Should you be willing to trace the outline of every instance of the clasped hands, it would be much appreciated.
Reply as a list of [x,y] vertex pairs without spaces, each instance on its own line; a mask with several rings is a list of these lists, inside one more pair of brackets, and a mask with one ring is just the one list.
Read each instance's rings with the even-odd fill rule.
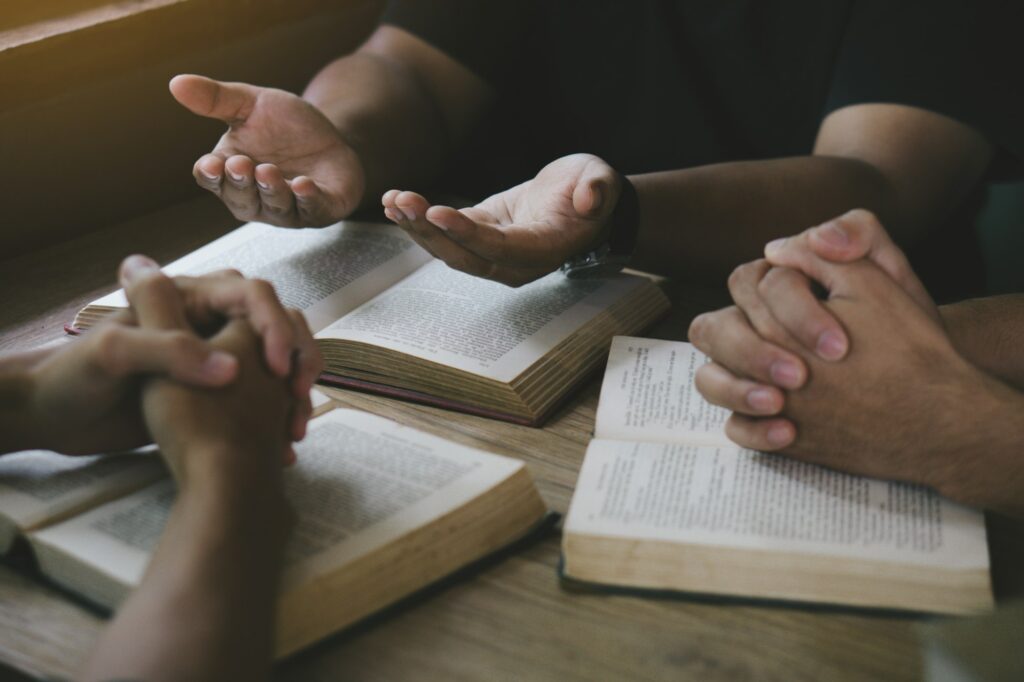
[[976,441],[966,410],[996,409],[999,384],[961,357],[944,328],[941,315],[904,256],[872,214],[859,209],[796,236],[767,244],[765,258],[736,268],[728,282],[735,306],[696,317],[689,330],[690,340],[712,360],[696,373],[696,387],[709,401],[733,411],[726,425],[726,434],[741,446],[778,453],[862,475],[927,484],[954,498],[975,503],[981,502],[968,485],[967,462],[975,457]]
[[27,359],[23,383],[27,388],[23,446],[48,448],[67,454],[83,454],[128,449],[156,441],[179,481],[185,473],[188,451],[239,452],[280,462],[295,458],[289,443],[303,438],[312,410],[308,394],[324,363],[301,312],[283,309],[269,283],[245,279],[232,270],[201,277],[168,278],[151,259],[135,255],[123,261],[119,275],[131,307],[96,326],[73,344],[38,351]]

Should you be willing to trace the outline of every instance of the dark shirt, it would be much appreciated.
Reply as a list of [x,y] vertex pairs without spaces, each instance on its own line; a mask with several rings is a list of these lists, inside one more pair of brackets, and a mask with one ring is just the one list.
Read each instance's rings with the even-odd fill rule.
[[[944,114],[982,131],[998,149],[995,172],[1015,171],[1019,151],[1024,78],[1012,83],[993,31],[1005,3],[943,0],[538,0],[433,0],[398,0],[389,5],[383,21],[406,29],[453,57],[491,84],[498,95],[492,114],[451,169],[456,191],[481,197],[531,178],[542,166],[560,156],[579,151],[594,153],[625,174],[684,168],[727,161],[765,159],[811,154],[821,121],[832,111],[858,103],[881,102],[905,104]],[[980,255],[970,229],[983,197],[982,186],[910,256],[935,294],[945,297],[972,293],[981,281]],[[948,266],[954,253],[958,267],[954,274]]]

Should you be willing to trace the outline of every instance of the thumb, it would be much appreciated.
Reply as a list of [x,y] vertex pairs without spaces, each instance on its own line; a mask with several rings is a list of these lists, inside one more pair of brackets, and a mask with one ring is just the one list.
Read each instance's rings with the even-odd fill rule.
[[220,120],[230,125],[237,125],[244,123],[253,110],[260,88],[244,83],[226,83],[196,75],[177,75],[170,81],[169,88],[171,93],[179,103],[197,115]]
[[573,206],[578,215],[585,217],[593,217],[606,213],[610,213],[616,202],[621,190],[620,181],[614,169],[596,157],[587,161],[578,177],[573,193]]
[[937,316],[935,305],[923,284],[914,272],[904,253],[895,243],[875,216],[867,210],[856,209],[807,231],[796,237],[773,242],[766,247],[766,256],[772,264],[798,269],[821,281],[815,274],[814,256],[829,262],[844,263],[865,259],[875,264],[902,288],[913,300],[933,317]]
[[[921,281],[913,270],[907,257],[872,213],[857,209],[812,230],[809,235],[810,248],[824,258],[832,260],[854,260],[863,257],[877,265],[908,293],[914,301],[928,311],[934,310],[934,302]],[[846,258],[834,258],[835,245],[841,247],[848,243]]]

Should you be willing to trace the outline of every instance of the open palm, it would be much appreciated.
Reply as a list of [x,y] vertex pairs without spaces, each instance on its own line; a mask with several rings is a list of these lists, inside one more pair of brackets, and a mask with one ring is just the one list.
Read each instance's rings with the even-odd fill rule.
[[171,92],[180,103],[194,113],[223,121],[230,127],[212,151],[196,162],[193,172],[199,185],[219,196],[238,219],[257,220],[283,226],[323,226],[337,221],[351,213],[361,201],[364,188],[364,174],[359,158],[326,117],[314,106],[292,93],[240,83],[224,83],[198,76],[179,76],[171,81]]
[[589,154],[573,154],[556,160],[544,167],[535,178],[492,196],[473,207],[458,210],[445,206],[431,206],[420,194],[391,190],[382,197],[386,215],[407,230],[421,245],[453,268],[515,286],[531,281],[556,269],[570,257],[593,248],[606,238],[609,219],[621,189],[621,181],[615,171],[601,159]]

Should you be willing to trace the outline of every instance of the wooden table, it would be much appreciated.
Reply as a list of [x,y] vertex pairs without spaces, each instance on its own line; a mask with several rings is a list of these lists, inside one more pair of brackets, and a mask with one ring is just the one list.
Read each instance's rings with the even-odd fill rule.
[[[277,666],[276,677],[282,680],[722,680],[912,680],[921,678],[916,618],[830,610],[568,593],[560,588],[556,573],[560,539],[556,532],[517,553],[398,609],[329,639]],[[216,202],[201,199],[0,264],[0,353],[62,340],[62,327],[79,307],[111,289],[117,262],[131,252],[144,252],[165,263],[225,232],[235,225]],[[488,451],[525,459],[547,504],[565,514],[593,423],[599,385],[595,378],[540,431],[362,394],[334,392],[340,401]],[[35,582],[22,571],[0,563],[0,661],[35,676],[70,675],[104,624],[96,614]],[[990,518],[995,582],[1000,600],[1023,592],[1024,534],[1019,524]],[[651,334],[665,338],[683,338],[691,315],[722,303],[721,292],[674,290],[675,312]]]

